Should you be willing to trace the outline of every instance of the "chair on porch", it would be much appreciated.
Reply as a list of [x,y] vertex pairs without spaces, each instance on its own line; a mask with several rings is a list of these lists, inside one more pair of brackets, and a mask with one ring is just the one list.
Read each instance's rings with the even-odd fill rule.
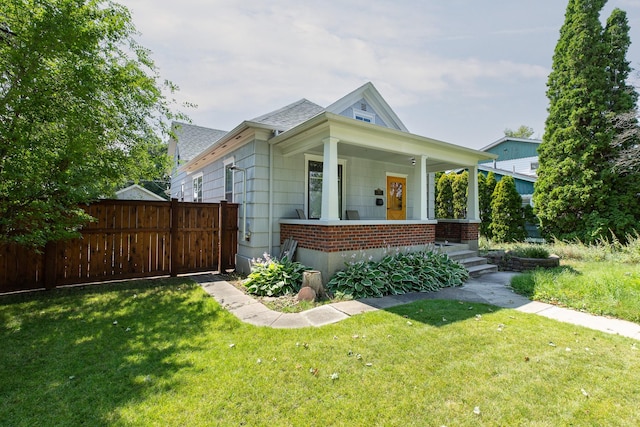
[[360,220],[359,212],[356,210],[346,210],[346,219],[349,220]]

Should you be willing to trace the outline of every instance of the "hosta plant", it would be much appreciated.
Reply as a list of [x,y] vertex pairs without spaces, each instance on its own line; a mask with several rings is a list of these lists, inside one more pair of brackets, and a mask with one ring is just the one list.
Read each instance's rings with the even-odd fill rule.
[[450,259],[447,255],[431,251],[425,251],[406,253],[399,251],[385,256],[379,261],[375,261],[363,259],[348,262],[345,269],[336,273],[326,286],[333,292],[351,295],[356,298],[376,297],[422,291],[434,291],[443,287],[456,286],[461,286],[468,277],[468,271],[458,263]]
[[280,259],[273,258],[265,253],[262,258],[252,260],[251,272],[247,278],[243,283],[249,293],[260,296],[280,296],[285,294],[298,292],[301,286],[303,277],[303,272],[309,269],[300,263],[292,261],[286,256]]

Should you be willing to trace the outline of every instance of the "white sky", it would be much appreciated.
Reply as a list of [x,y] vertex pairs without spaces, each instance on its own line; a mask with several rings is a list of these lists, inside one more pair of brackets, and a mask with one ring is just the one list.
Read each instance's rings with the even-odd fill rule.
[[[134,24],[141,34],[137,41],[150,50],[162,77],[181,87],[175,99],[197,104],[199,108],[185,110],[194,124],[229,131],[242,122],[304,98],[325,107],[368,81],[372,82],[412,133],[478,149],[502,137],[506,128],[516,129],[523,124],[534,128],[534,137],[541,137],[547,113],[546,83],[568,0],[326,0],[322,1],[290,0],[116,0],[132,11]],[[640,0],[609,0],[601,17],[604,22],[614,7],[626,10],[631,27],[632,44],[628,57],[634,68],[640,69]]]

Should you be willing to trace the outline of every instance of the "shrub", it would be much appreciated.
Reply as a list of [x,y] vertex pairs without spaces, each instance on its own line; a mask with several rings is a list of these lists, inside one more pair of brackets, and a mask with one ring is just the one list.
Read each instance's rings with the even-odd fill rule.
[[492,221],[490,225],[490,230],[494,240],[498,242],[507,242],[524,241],[526,234],[524,227],[524,219],[522,215],[522,199],[517,191],[513,177],[509,176],[504,176],[497,184],[494,191],[491,202],[492,216]]
[[542,246],[518,246],[509,251],[509,255],[521,258],[527,258],[544,259],[549,258],[550,254],[547,248]]
[[350,295],[354,298],[379,297],[386,295],[394,295],[418,291],[434,291],[444,287],[462,285],[468,277],[468,271],[458,263],[450,259],[447,255],[429,251],[419,251],[421,252],[405,253],[400,252],[384,256],[380,261],[362,260],[346,263],[346,268],[336,273],[328,283],[327,286],[332,292]]
[[264,259],[258,259],[252,260],[251,272],[247,278],[243,283],[249,293],[260,296],[278,296],[299,291],[302,283],[303,272],[309,269],[300,263],[289,260],[286,256],[279,260],[271,257],[265,253]]

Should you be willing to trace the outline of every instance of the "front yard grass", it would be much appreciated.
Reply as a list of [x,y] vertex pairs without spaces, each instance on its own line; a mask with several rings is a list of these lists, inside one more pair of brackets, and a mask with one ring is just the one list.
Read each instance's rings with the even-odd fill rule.
[[640,265],[608,261],[590,262],[569,260],[561,262],[561,267],[548,270],[539,269],[513,278],[511,284],[515,291],[532,299],[568,307],[599,315],[605,315],[640,323]]
[[246,325],[227,312],[194,283],[180,278],[51,291],[40,294],[0,297],[0,425],[15,426],[51,425],[185,425],[194,426],[225,425],[277,426],[346,425],[492,426],[497,425],[540,426],[575,425],[639,425],[640,377],[640,343],[536,316],[479,304],[427,300],[383,311],[362,314],[330,326],[289,330],[277,330]]

